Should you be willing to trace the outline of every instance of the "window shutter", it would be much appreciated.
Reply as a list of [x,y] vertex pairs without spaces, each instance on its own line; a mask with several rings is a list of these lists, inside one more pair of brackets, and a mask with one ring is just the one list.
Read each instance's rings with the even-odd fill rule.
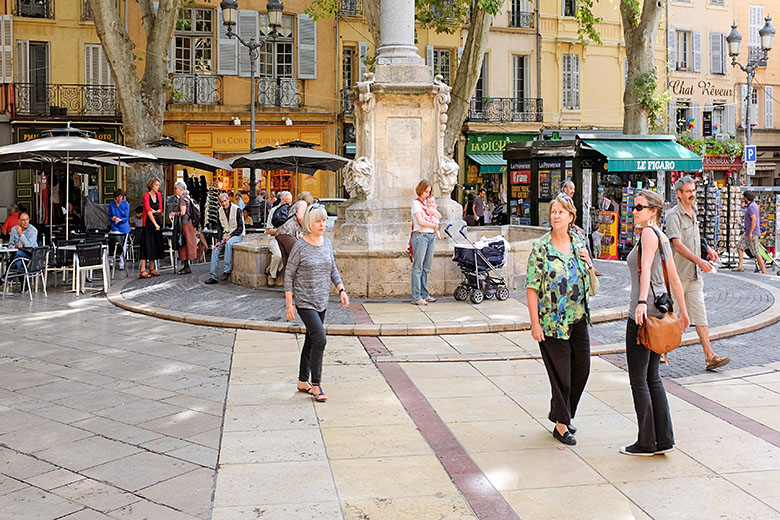
[[773,86],[764,86],[765,108],[765,118],[764,127],[769,129],[774,128],[773,115],[773,105],[774,101],[773,96]]
[[367,67],[366,63],[367,57],[367,42],[361,40],[358,44],[358,66],[359,76],[358,81],[365,81],[364,74],[368,73],[367,72]]
[[746,101],[747,95],[747,85],[740,85],[741,114],[741,125],[744,129],[746,126],[746,115],[747,99]]
[[760,40],[759,31],[764,23],[764,5],[749,5],[749,47],[753,48],[760,47]]
[[670,99],[669,104],[669,130],[670,134],[677,134],[677,120],[676,105],[676,101]]
[[[758,101],[758,90],[756,87],[752,87],[751,102],[752,105],[750,111],[751,126],[757,127],[760,120],[760,113]],[[754,95],[756,100],[753,104],[752,99]]]
[[16,83],[30,83],[29,70],[29,40],[16,40]]
[[669,28],[667,32],[667,39],[668,61],[673,69],[676,67],[676,32],[674,28]]
[[99,66],[98,46],[94,44],[85,44],[85,83],[88,85],[99,85],[99,72],[100,64]]
[[692,32],[693,48],[693,72],[701,72],[702,66],[701,32]]
[[729,135],[734,136],[736,132],[735,105],[734,103],[730,103],[725,105],[725,120],[726,130]]
[[696,138],[701,138],[702,134],[702,115],[699,103],[691,103],[691,117],[694,123],[693,130],[693,136]]
[[[258,12],[254,10],[239,9],[237,19],[237,33],[244,41],[248,41],[253,38],[258,41]],[[241,77],[251,77],[251,61],[249,52],[240,52],[238,55],[238,75]]]
[[426,45],[426,63],[430,72],[432,78],[434,74],[434,60],[433,56],[434,52],[434,47],[431,45]]
[[5,83],[13,83],[13,33],[12,29],[13,25],[12,19],[12,15],[2,15],[0,18],[0,38],[1,48],[0,71],[0,82]]
[[570,107],[569,96],[569,92],[570,88],[569,81],[569,54],[563,54],[562,57],[561,67],[562,69],[562,79],[561,83],[562,91],[562,108],[566,109]]
[[316,22],[308,14],[297,14],[298,71],[298,78],[303,79],[317,79],[317,27]]
[[570,60],[572,72],[571,75],[573,108],[579,109],[580,105],[579,88],[579,55],[571,55],[571,60]]
[[709,37],[710,41],[709,51],[710,55],[710,74],[723,74],[722,65],[722,49],[721,45],[722,41],[722,35],[719,33],[710,33]]
[[227,37],[227,31],[223,24],[221,9],[216,9],[217,13],[217,34],[218,32],[217,45],[218,60],[217,67],[217,74],[224,75],[238,75],[238,41]]
[[464,49],[463,47],[458,47],[457,50],[457,65],[459,68],[462,58],[462,56]]

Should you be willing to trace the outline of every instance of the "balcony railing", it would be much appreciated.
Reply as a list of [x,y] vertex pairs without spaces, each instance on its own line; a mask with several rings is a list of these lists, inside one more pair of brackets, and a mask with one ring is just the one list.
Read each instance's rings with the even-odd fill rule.
[[339,10],[339,14],[349,16],[361,16],[363,13],[362,3],[361,0],[340,0]]
[[278,78],[262,77],[256,79],[257,83],[257,104],[261,106],[267,106],[291,108],[298,108],[304,106],[304,81],[293,78]]
[[474,122],[543,122],[543,100],[539,98],[490,98],[471,98],[468,119]]
[[116,86],[110,85],[48,84],[25,83],[15,83],[14,88],[15,114],[21,116],[82,116],[105,117],[119,117],[120,111],[117,103]]
[[15,15],[21,17],[45,18],[50,19],[54,18],[54,11],[53,0],[16,0],[16,10]]
[[191,74],[176,73],[171,75],[172,89],[169,102],[174,104],[191,105],[211,105],[222,104],[222,77],[215,75]]
[[354,110],[354,102],[352,98],[351,99],[352,88],[341,89],[341,114],[353,114]]
[[524,11],[516,10],[512,10],[508,12],[509,16],[509,23],[510,27],[526,28],[531,29],[534,27],[534,19],[533,12]]

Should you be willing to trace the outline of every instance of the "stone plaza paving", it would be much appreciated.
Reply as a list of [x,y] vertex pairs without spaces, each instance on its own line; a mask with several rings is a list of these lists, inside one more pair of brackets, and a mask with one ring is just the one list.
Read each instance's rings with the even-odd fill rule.
[[[679,348],[662,369],[672,408],[677,450],[665,456],[635,458],[619,455],[618,448],[634,441],[636,425],[623,355],[615,353],[592,358],[592,372],[576,421],[578,446],[566,447],[552,439],[548,420],[549,384],[535,344],[527,330],[484,333],[389,336],[330,336],[322,375],[328,403],[316,403],[294,388],[302,335],[261,330],[209,327],[155,318],[122,310],[101,296],[77,298],[56,288],[32,302],[15,294],[0,303],[0,519],[281,519],[726,518],[780,519],[780,326],[770,316],[780,317],[780,278],[743,273],[705,276],[712,328],[757,324],[759,329],[713,342],[714,351],[733,357],[732,363],[717,373],[704,372],[700,345]],[[165,274],[144,288],[144,301],[159,304],[160,312],[227,311],[237,298],[255,313],[232,319],[263,319],[263,308],[279,313],[280,293],[245,290],[223,283],[216,287],[233,298],[218,298],[202,284],[200,267],[191,281]],[[481,307],[445,298],[422,311],[400,300],[387,303],[353,302],[353,312],[327,316],[330,322],[403,321],[416,311],[435,324],[503,312],[497,301]],[[610,310],[626,303],[624,265],[602,262],[602,292],[594,301],[595,309]],[[623,319],[593,325],[593,351],[619,343]],[[522,321],[522,293],[515,293],[502,310]]]

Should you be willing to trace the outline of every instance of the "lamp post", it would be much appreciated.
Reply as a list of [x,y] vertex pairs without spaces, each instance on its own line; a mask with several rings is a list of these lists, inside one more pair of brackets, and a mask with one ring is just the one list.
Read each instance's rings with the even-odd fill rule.
[[[771,23],[771,16],[765,17],[765,25],[759,30],[760,42],[760,55],[753,57],[748,56],[747,64],[743,65],[737,61],[737,56],[741,53],[739,49],[742,37],[737,30],[737,23],[733,22],[731,31],[726,38],[728,49],[728,53],[732,60],[732,66],[738,66],[747,76],[747,98],[745,101],[745,116],[746,126],[745,130],[746,146],[751,145],[751,112],[750,108],[752,104],[752,83],[756,71],[760,64],[768,60],[768,53],[772,47],[775,30]],[[750,186],[750,176],[746,176],[746,185]]]
[[[237,18],[238,4],[237,0],[222,0],[220,7],[223,18],[223,24],[227,29],[227,36],[231,38],[235,37],[239,43],[248,49],[250,60],[251,79],[250,128],[250,153],[255,147],[255,106],[256,98],[255,87],[256,61],[259,54],[259,49],[271,38],[275,37],[277,29],[281,26],[284,5],[281,0],[269,0],[267,5],[269,25],[272,31],[266,36],[258,41],[252,38],[247,42],[233,31]],[[250,171],[250,181],[249,202],[246,209],[254,222],[260,222],[260,207],[257,200],[257,192],[256,171],[254,167]]]

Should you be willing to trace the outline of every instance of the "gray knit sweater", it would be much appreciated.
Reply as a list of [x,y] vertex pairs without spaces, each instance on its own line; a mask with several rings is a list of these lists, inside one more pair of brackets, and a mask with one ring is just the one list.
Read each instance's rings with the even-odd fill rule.
[[324,243],[320,246],[311,245],[302,238],[297,241],[291,250],[285,270],[285,291],[292,291],[294,303],[296,307],[313,309],[317,311],[324,311],[327,307],[331,282],[335,285],[342,283],[338,269],[335,262],[332,245],[328,238],[324,236]]

